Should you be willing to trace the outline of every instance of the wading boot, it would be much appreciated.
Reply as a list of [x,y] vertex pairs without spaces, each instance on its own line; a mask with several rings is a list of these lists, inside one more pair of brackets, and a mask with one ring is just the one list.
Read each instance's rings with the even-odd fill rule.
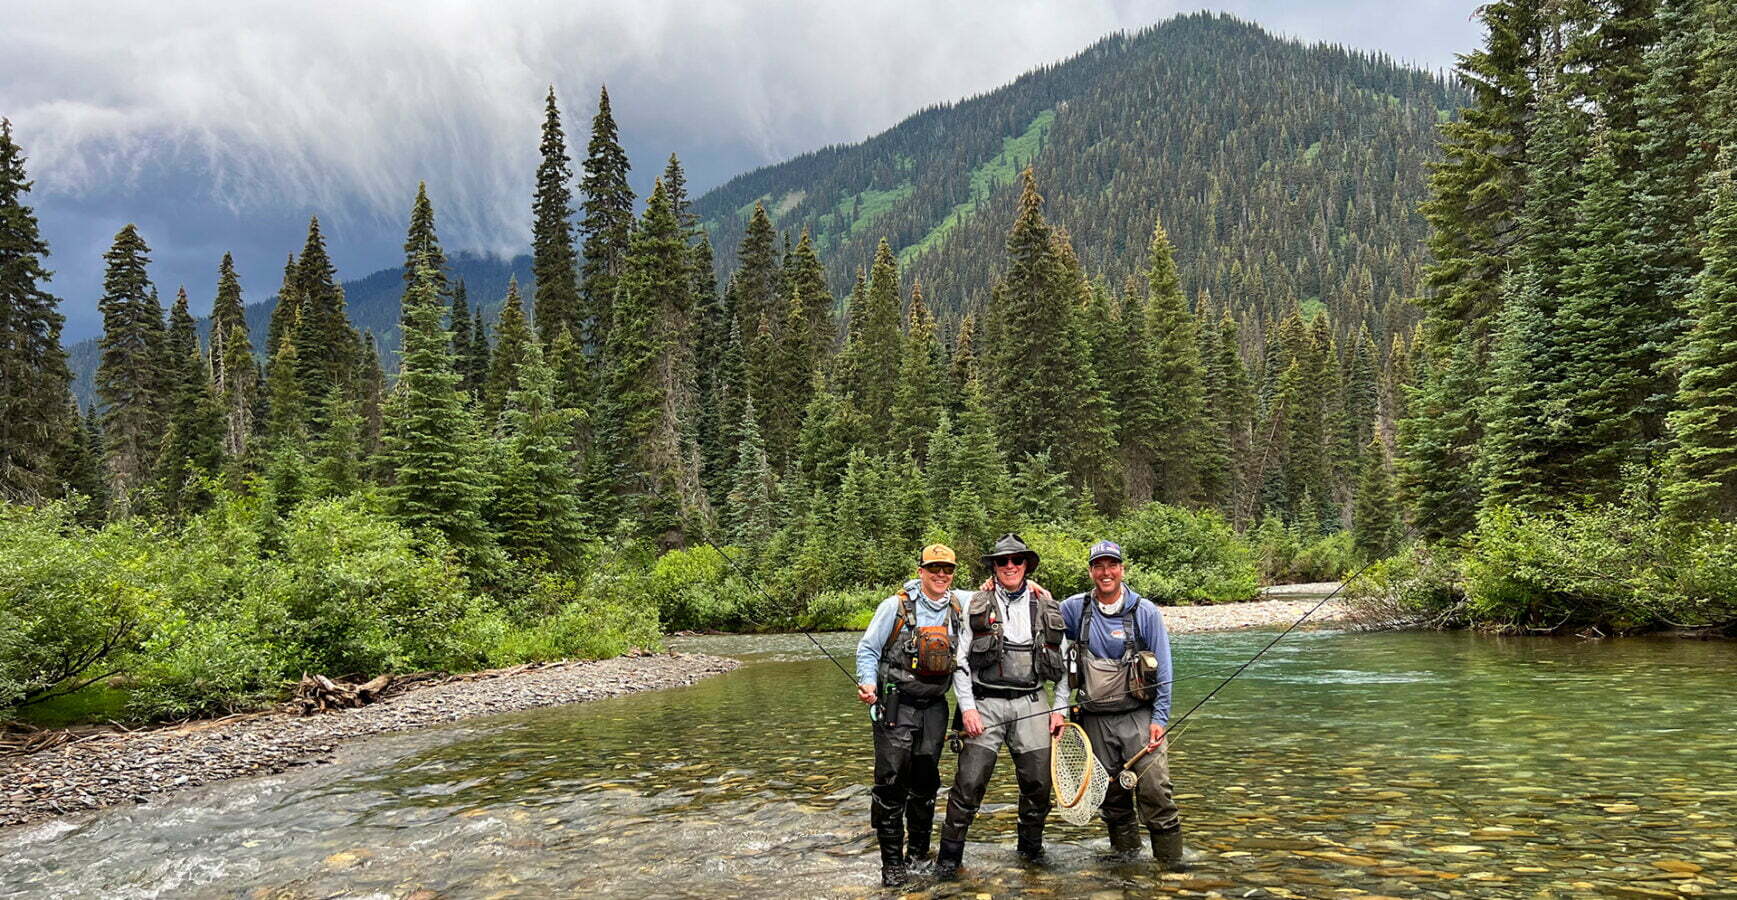
[[1018,834],[1016,850],[1021,859],[1031,865],[1044,865],[1047,861],[1043,843],[1043,829],[1041,824],[1031,827],[1024,823],[1020,823],[1018,827]]
[[1165,829],[1149,828],[1151,847],[1155,861],[1162,870],[1168,872],[1183,872],[1188,870],[1184,857],[1184,846],[1180,824],[1178,824]]
[[889,842],[883,841],[881,845],[882,883],[884,887],[896,887],[905,883],[910,877],[899,842]]
[[935,866],[935,876],[938,881],[954,881],[957,877],[962,860],[964,841],[952,841],[943,839],[940,843]]
[[1142,849],[1138,825],[1135,821],[1113,822],[1109,826],[1109,837],[1111,852],[1108,856],[1108,861],[1117,862],[1125,862],[1138,858]]

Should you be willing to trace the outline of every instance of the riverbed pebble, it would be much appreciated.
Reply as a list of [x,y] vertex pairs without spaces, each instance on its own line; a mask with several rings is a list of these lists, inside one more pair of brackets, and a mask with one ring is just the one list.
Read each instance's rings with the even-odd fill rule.
[[182,727],[111,735],[33,753],[0,756],[0,827],[19,825],[81,810],[146,801],[149,795],[247,775],[273,773],[326,759],[340,741],[382,733],[404,731],[474,716],[617,696],[633,692],[686,685],[740,666],[736,660],[689,653],[626,656],[609,660],[559,663],[503,677],[431,685],[361,708],[302,718],[274,712],[222,723],[194,722]]

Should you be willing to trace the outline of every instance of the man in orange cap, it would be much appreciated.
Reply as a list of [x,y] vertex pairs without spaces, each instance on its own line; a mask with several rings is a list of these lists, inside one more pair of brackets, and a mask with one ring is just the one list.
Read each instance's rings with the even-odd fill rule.
[[881,603],[857,647],[858,698],[870,706],[874,722],[875,782],[871,795],[871,820],[880,845],[884,886],[897,886],[905,881],[912,865],[922,862],[929,853],[939,780],[938,763],[950,716],[945,694],[953,681],[963,606],[971,594],[951,590],[957,563],[951,547],[934,543],[920,551],[918,576]]

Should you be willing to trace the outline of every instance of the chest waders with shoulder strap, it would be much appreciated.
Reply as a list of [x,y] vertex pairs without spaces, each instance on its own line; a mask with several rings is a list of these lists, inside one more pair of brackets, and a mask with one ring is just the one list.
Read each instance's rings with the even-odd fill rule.
[[956,665],[956,648],[962,613],[956,599],[948,592],[947,621],[940,626],[917,626],[915,599],[903,588],[896,595],[899,601],[899,612],[882,648],[878,673],[881,691],[877,720],[895,722],[901,698],[908,698],[915,706],[926,707],[944,696]]
[[1084,713],[1101,714],[1128,712],[1154,699],[1155,655],[1139,650],[1142,642],[1138,624],[1138,598],[1130,602],[1125,599],[1121,614],[1123,629],[1123,649],[1120,658],[1099,657],[1091,650],[1092,620],[1098,606],[1094,596],[1087,595],[1083,601],[1074,669],[1075,678],[1081,697],[1075,708]]

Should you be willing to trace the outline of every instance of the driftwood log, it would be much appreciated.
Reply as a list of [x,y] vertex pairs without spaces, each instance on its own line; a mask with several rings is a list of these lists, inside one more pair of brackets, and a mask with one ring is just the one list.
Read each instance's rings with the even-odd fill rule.
[[305,716],[337,709],[357,708],[375,702],[394,681],[392,674],[383,674],[360,685],[354,685],[331,679],[323,675],[304,673],[290,701],[291,708],[299,715]]

